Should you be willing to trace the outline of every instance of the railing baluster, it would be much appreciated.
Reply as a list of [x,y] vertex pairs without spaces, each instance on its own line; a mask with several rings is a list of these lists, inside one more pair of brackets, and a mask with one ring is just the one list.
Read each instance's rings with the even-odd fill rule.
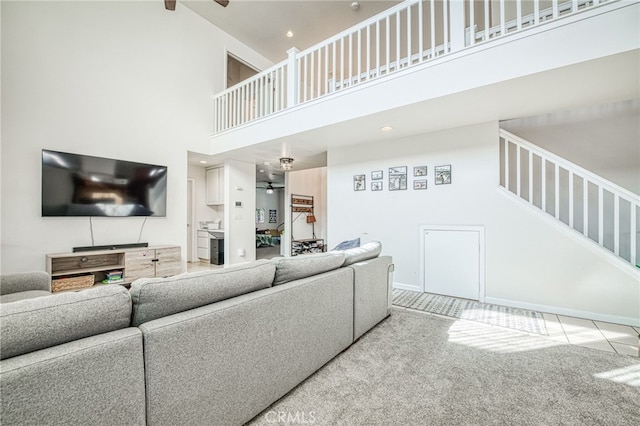
[[533,190],[534,186],[533,183],[533,154],[531,150],[529,150],[528,153],[528,192],[529,200],[530,204],[534,204]]
[[329,86],[328,88],[329,80],[329,55],[330,45],[325,46],[324,74],[323,78],[324,84],[324,92],[322,93],[326,94],[329,93]]
[[603,187],[599,185],[598,188],[598,243],[603,246],[604,240],[604,206]]
[[475,2],[473,1],[469,1],[469,19],[470,23],[469,32],[469,41],[467,45],[471,46],[475,44],[475,15],[474,6]]
[[362,61],[362,48],[361,37],[362,31],[358,29],[357,36],[357,62],[358,60],[357,67],[357,82],[360,83],[362,79],[362,65],[361,67]]
[[436,25],[435,14],[435,0],[430,0],[430,20],[431,26],[430,24],[431,32],[431,59],[435,58],[436,54],[436,34],[435,29]]
[[583,178],[583,234],[587,237],[589,237],[589,197],[588,190],[589,182],[584,176]]
[[380,67],[381,62],[380,59],[380,23],[378,20],[376,23],[376,39],[375,43],[376,47],[376,76],[379,77],[381,72]]
[[333,82],[329,92],[331,92],[335,91],[337,87],[337,79],[338,77],[336,73],[337,69],[337,63],[336,65],[337,55],[337,44],[334,40],[333,44],[332,55],[332,78]]
[[572,12],[575,13],[578,11],[578,0],[573,0],[572,3]]
[[390,61],[390,19],[388,15],[386,18],[386,32],[385,30],[386,42],[385,44],[386,48],[386,64],[385,62],[386,69],[386,73],[387,75],[390,71],[391,64]]
[[522,29],[522,0],[516,0],[516,19],[517,29],[520,30]]
[[352,33],[349,33],[348,39],[349,45],[348,54],[349,74],[349,85],[350,87],[353,83],[353,46]]
[[406,17],[407,23],[406,33],[407,39],[407,67],[410,67],[412,64],[412,45],[411,22],[411,6],[410,6],[408,7],[407,8],[407,13]]
[[[484,41],[485,41],[489,40],[490,36],[490,22],[489,1],[491,0],[484,0],[484,22],[485,28],[484,33],[485,31]],[[533,2],[537,5],[539,3],[536,1]]]
[[613,194],[614,196],[614,253],[619,256],[620,250],[620,208],[619,203],[620,199],[617,194]]
[[542,179],[541,184],[542,182],[541,188],[542,200],[542,208],[543,212],[547,213],[546,202],[546,159],[543,157],[541,157],[541,175]]
[[505,7],[505,1],[507,0],[500,0],[500,36],[504,36],[506,33],[506,26]]
[[[340,83],[339,88],[342,89],[344,88],[345,75],[344,70],[345,72],[344,47],[344,38],[343,36],[340,40],[340,60],[339,58],[340,64]],[[337,90],[338,86],[336,86]]]
[[310,57],[309,72],[309,100],[312,100],[315,96],[314,97],[315,81],[315,77],[314,73],[315,67],[315,52],[313,52],[309,55]]
[[504,150],[505,162],[505,187],[509,192],[510,188],[510,168],[509,147],[509,143],[510,143],[508,138],[505,138],[505,146]]
[[521,198],[521,149],[519,145],[515,145],[516,153],[516,163],[515,167],[516,175],[516,192],[519,198],[520,196]]
[[569,170],[568,169],[569,177],[569,225],[573,230],[574,226],[574,173]]
[[444,52],[449,54],[450,50],[448,47],[449,43],[449,29],[448,6],[448,0],[443,0],[442,4],[443,10],[443,21],[444,43],[443,41],[444,47]]
[[396,17],[396,66],[395,71],[399,71],[401,64],[401,56],[400,51],[401,53],[400,36],[401,32],[400,17],[400,13],[399,11],[395,13]]
[[424,35],[424,25],[423,20],[424,22],[423,7],[423,1],[419,1],[418,4],[418,63],[423,62],[424,40],[423,41]]
[[557,18],[559,15],[559,13],[558,0],[552,0],[552,6],[553,14],[553,18]]
[[366,52],[366,77],[367,81],[370,77],[371,63],[371,37],[370,26],[367,26],[366,39],[366,43],[367,47]]
[[640,264],[638,261],[637,256],[637,206],[633,203],[631,203],[630,226],[630,260],[632,265],[636,265]]
[[556,161],[554,171],[554,200],[555,218],[559,220],[560,218],[560,185],[559,166]]

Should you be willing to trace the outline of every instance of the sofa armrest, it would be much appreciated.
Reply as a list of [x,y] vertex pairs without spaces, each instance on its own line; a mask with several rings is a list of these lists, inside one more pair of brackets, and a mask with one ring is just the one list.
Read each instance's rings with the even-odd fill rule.
[[373,327],[389,315],[391,302],[390,289],[392,284],[391,279],[394,265],[391,256],[381,256],[376,258],[363,261],[346,266],[354,270],[354,318],[353,322],[354,330],[354,341],[356,340]]
[[49,274],[43,271],[35,271],[37,272],[32,272],[8,274],[0,276],[0,295],[10,294],[25,291],[29,291],[38,290],[51,292],[51,280]]

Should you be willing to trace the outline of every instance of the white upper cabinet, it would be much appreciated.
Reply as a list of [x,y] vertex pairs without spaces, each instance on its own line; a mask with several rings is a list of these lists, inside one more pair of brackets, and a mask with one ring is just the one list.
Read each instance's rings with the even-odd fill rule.
[[221,205],[225,203],[224,182],[224,167],[218,167],[216,168],[211,168],[206,170],[206,205]]

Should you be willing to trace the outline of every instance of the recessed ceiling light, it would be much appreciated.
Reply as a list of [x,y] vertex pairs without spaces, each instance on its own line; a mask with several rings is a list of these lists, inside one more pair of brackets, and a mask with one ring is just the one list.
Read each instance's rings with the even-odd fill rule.
[[380,128],[381,131],[386,132],[390,131],[394,128],[390,126],[384,126]]
[[207,161],[203,160],[201,160],[200,163],[203,164],[207,164]]
[[293,31],[289,30],[286,33],[286,37],[289,38],[293,38],[294,36],[294,35]]

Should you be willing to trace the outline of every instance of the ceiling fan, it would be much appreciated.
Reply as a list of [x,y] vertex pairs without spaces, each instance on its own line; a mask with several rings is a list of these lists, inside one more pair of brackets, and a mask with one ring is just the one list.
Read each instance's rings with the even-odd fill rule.
[[272,182],[267,182],[267,186],[257,186],[256,189],[263,189],[265,190],[267,194],[272,194],[274,193],[276,189],[280,189],[284,188],[284,185],[278,184],[276,182],[275,186]]
[[[165,7],[167,10],[174,11],[176,6],[176,0],[164,0]],[[224,7],[225,7],[229,4],[229,0],[214,0],[215,2]]]

